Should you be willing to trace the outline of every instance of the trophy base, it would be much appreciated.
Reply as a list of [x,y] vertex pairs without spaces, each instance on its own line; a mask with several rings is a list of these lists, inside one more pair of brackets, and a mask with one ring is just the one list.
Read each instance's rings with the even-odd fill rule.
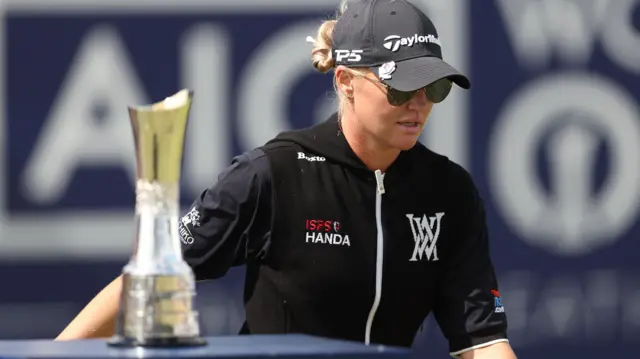
[[146,339],[128,338],[117,335],[108,340],[107,344],[112,347],[123,348],[145,347],[150,348],[163,348],[190,347],[203,346],[208,343],[201,337],[185,337],[163,338],[150,338]]

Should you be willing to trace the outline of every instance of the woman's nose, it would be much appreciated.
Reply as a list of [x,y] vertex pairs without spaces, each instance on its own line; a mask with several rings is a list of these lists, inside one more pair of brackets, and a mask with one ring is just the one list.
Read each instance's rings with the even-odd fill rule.
[[431,104],[426,95],[426,93],[425,89],[420,89],[422,90],[417,91],[411,99],[408,104],[410,108],[410,109],[419,110],[423,109],[427,107]]

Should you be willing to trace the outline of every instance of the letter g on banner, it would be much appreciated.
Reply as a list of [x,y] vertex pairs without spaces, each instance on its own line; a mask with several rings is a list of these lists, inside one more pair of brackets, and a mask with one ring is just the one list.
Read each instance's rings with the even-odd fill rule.
[[[620,86],[606,78],[595,74],[565,73],[551,77],[542,77],[518,93],[507,104],[495,127],[489,150],[489,181],[498,210],[508,223],[525,241],[558,254],[569,255],[583,255],[620,238],[633,224],[640,208],[640,125],[637,101]],[[571,125],[552,133],[547,150],[550,182],[550,194],[543,188],[536,164],[537,151],[545,139],[546,131],[556,127],[568,117],[578,120]],[[604,184],[594,194],[596,151],[599,140],[603,140],[610,149]]]

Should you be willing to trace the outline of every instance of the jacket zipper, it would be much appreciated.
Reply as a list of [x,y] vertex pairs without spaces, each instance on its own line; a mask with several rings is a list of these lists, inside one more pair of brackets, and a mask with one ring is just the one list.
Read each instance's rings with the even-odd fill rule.
[[376,197],[375,210],[377,233],[376,269],[375,284],[375,295],[373,304],[370,311],[366,325],[365,336],[365,344],[370,344],[371,338],[371,331],[373,322],[381,300],[382,282],[383,251],[384,247],[382,222],[381,217],[381,210],[382,196],[385,192],[383,180],[384,180],[384,175],[379,169],[374,172],[376,180]]

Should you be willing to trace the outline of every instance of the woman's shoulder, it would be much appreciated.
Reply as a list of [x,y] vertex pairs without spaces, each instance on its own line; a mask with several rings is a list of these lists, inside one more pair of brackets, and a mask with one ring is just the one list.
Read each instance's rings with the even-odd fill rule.
[[231,161],[230,169],[232,168],[238,171],[248,174],[257,175],[265,179],[268,179],[270,173],[269,168],[269,164],[266,153],[262,148],[254,148],[254,149],[245,151],[234,157]]
[[261,149],[258,148],[242,152],[234,156],[226,167],[218,174],[217,178],[214,182],[205,192],[219,196],[224,192],[224,197],[241,198],[249,200],[253,197],[268,194],[271,187],[271,175],[268,161],[264,152]]

